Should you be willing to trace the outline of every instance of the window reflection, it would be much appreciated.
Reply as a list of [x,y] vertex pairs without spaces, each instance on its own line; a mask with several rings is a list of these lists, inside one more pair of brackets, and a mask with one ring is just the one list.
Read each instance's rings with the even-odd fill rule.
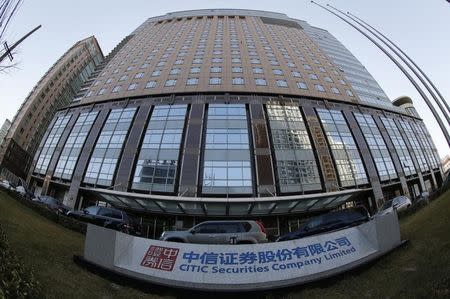
[[349,128],[341,112],[340,111],[323,109],[316,109],[322,124],[330,146],[338,173],[341,186],[345,187],[368,183],[367,176],[358,150]]
[[70,119],[71,115],[67,115],[65,116],[58,117],[53,126],[43,146],[38,159],[34,172],[36,173],[45,174],[49,165],[51,159],[58,143],[65,128],[67,124]]
[[82,148],[94,122],[97,116],[98,110],[93,112],[85,113],[81,113],[78,118],[65,144],[62,152],[57,164],[54,175],[56,177],[71,180],[73,172]]
[[252,193],[252,184],[249,143],[249,136],[245,104],[210,104],[208,110],[208,115],[204,156],[203,181],[203,193],[231,194],[248,193]]
[[381,181],[389,180],[390,179],[394,179],[398,177],[395,168],[388,150],[379,130],[376,124],[371,115],[358,113],[354,113],[356,119],[363,133],[365,139],[367,143],[372,156]]
[[271,104],[266,106],[269,120],[273,146],[275,153],[276,163],[276,167],[278,175],[280,192],[301,192],[321,189],[321,182],[316,161],[309,137],[299,107],[295,106],[285,106],[278,104]]
[[136,108],[127,108],[123,109],[117,109],[111,110],[96,144],[89,162],[87,170],[84,178],[84,182],[96,185],[110,186],[111,185],[121,151],[136,110]]
[[399,158],[402,165],[403,170],[406,176],[417,173],[416,172],[412,159],[404,141],[393,119],[391,119],[384,117],[380,117],[384,125],[391,140]]
[[174,192],[175,184],[175,178],[177,170],[180,147],[187,109],[187,105],[161,105],[154,108],[145,134],[135,172],[132,187],[133,189],[147,191]]

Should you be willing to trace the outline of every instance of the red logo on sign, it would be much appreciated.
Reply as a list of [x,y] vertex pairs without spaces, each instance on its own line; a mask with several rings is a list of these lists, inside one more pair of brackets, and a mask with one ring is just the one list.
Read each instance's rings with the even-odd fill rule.
[[175,248],[170,248],[151,245],[148,250],[141,263],[141,266],[162,270],[167,271],[172,271],[178,255],[179,249]]

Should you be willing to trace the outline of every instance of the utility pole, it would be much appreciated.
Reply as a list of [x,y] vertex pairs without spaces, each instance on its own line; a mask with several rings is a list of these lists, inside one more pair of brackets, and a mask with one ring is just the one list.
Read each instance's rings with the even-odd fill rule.
[[21,43],[32,34],[36,31],[41,28],[41,25],[39,25],[24,36],[16,42],[10,47],[7,47],[6,43],[5,46],[6,49],[4,53],[0,56],[0,64],[6,57],[10,57],[11,61],[12,59],[12,51]]

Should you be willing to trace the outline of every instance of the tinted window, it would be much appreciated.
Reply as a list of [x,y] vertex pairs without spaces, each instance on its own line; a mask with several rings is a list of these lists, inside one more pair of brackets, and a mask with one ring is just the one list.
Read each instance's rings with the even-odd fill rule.
[[122,215],[120,211],[112,209],[101,208],[99,212],[99,215],[103,216],[108,217],[119,219],[122,219]]
[[237,233],[242,232],[242,230],[241,223],[220,223],[222,224],[218,224],[218,233]]
[[244,224],[243,222],[243,227],[245,232],[247,232],[251,230],[251,226],[252,227],[250,223],[246,222]]
[[216,224],[205,224],[200,226],[195,229],[197,233],[204,233],[202,234],[211,233],[217,233],[218,229]]
[[94,215],[96,215],[97,214],[98,208],[99,207],[95,207],[96,206],[92,207],[89,207],[84,210],[89,214]]

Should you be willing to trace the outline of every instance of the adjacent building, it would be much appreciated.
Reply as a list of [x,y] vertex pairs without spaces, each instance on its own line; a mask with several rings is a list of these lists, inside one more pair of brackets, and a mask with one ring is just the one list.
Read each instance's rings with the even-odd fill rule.
[[68,106],[82,86],[95,69],[103,60],[103,54],[96,39],[92,36],[76,43],[45,73],[24,101],[13,119],[0,151],[0,167],[2,175],[16,180],[20,178],[25,180],[34,156],[43,136],[55,114],[58,110]]
[[37,152],[30,171],[30,183],[41,193],[55,196],[71,207],[79,208],[101,201],[138,214],[154,218],[155,228],[158,220],[187,227],[198,221],[214,218],[258,218],[276,232],[295,226],[304,215],[352,205],[364,205],[373,212],[386,200],[401,194],[414,197],[426,190],[437,188],[442,182],[442,171],[435,146],[421,119],[402,108],[393,105],[375,80],[354,56],[328,32],[282,14],[255,10],[209,9],[170,13],[166,15],[150,18],[122,41],[90,85],[75,99],[70,108],[60,110],[50,124]]
[[0,129],[0,146],[6,136],[11,125],[11,123],[9,119],[6,119]]

